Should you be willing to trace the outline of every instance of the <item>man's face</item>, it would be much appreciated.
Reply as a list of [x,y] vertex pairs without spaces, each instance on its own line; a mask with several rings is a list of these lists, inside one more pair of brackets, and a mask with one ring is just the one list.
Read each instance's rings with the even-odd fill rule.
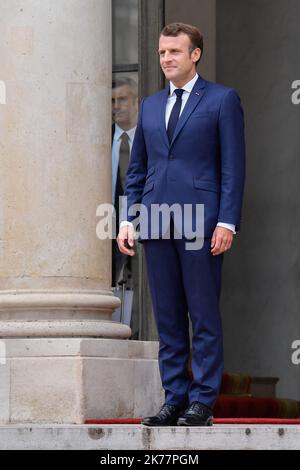
[[137,121],[137,113],[138,99],[134,97],[130,88],[128,85],[123,85],[112,90],[112,113],[113,121],[119,125],[122,129],[127,130],[134,127]]
[[196,71],[195,65],[201,54],[201,50],[197,48],[190,52],[191,44],[189,36],[185,33],[181,33],[175,37],[161,35],[159,41],[159,48],[160,64],[166,78],[179,86],[193,77]]

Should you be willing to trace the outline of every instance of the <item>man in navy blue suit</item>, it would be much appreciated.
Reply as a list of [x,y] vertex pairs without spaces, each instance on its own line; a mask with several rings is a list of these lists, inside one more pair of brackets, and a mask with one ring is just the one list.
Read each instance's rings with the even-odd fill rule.
[[[121,252],[133,256],[136,218],[130,209],[135,204],[141,203],[149,212],[140,211],[140,240],[144,248],[154,313],[159,339],[159,365],[162,383],[165,393],[165,402],[156,415],[144,418],[142,424],[153,426],[179,425],[188,426],[203,426],[212,424],[214,407],[220,388],[223,370],[223,350],[222,329],[219,305],[221,282],[221,271],[224,252],[231,248],[234,233],[240,229],[240,225],[245,175],[245,149],[243,112],[238,94],[234,89],[205,80],[195,71],[203,50],[203,38],[201,32],[195,27],[181,23],[173,23],[163,28],[159,41],[159,54],[161,67],[169,83],[166,88],[142,100],[126,180],[125,192],[128,208],[122,216],[117,242]],[[197,224],[195,206],[203,205],[204,211],[201,249],[187,249],[187,239],[192,239],[182,226],[182,217],[175,211],[170,211],[168,226],[159,219],[154,223],[149,214],[154,205],[175,205],[184,211],[185,205],[190,204],[192,208],[191,222],[193,230]],[[190,347],[188,314],[192,325],[192,381],[187,373]],[[143,223],[148,229],[141,230]]]

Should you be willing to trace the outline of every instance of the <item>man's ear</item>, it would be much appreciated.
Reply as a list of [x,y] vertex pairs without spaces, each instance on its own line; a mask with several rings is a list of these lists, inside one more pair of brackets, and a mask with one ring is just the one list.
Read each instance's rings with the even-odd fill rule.
[[202,53],[200,48],[195,48],[192,52],[192,58],[193,62],[197,62],[200,58],[201,57],[201,53]]
[[137,111],[138,111],[139,107],[139,99],[137,96],[134,101],[134,106]]

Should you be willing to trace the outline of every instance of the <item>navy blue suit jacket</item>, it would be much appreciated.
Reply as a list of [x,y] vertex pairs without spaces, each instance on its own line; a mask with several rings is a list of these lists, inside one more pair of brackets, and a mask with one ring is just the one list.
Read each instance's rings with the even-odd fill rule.
[[[143,99],[140,106],[138,122],[132,149],[127,175],[125,193],[127,197],[128,206],[142,202],[148,208],[153,204],[179,204],[181,208],[185,204],[204,204],[204,236],[211,237],[218,221],[234,224],[240,230],[242,204],[245,176],[245,160],[244,117],[239,96],[235,90],[206,80],[199,76],[180,116],[171,143],[169,143],[165,123],[165,112],[169,91],[169,86],[153,95]],[[123,210],[121,220],[131,221],[137,217]],[[163,228],[160,224],[154,231],[159,239],[163,234]],[[174,223],[180,228],[181,221],[175,214]],[[141,234],[140,241],[149,237]],[[146,217],[144,213],[140,217]]]

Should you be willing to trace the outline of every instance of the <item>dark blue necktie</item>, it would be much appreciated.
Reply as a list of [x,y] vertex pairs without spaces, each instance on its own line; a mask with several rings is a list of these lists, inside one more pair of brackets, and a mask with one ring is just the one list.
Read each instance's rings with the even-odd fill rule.
[[170,144],[171,143],[177,123],[180,113],[182,102],[182,95],[184,90],[182,89],[175,89],[174,91],[177,97],[176,101],[172,109],[169,120],[167,128],[167,133],[169,140]]

